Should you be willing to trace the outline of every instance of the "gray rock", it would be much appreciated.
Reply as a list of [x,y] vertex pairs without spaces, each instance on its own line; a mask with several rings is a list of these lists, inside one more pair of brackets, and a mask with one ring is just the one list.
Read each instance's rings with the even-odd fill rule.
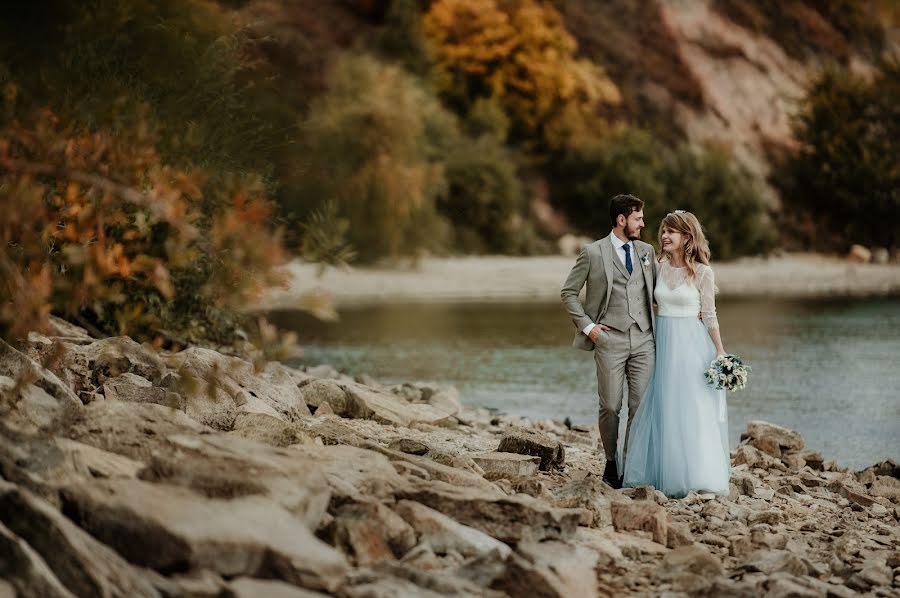
[[657,570],[656,575],[660,580],[672,583],[676,589],[683,591],[694,592],[709,586],[714,578],[723,574],[724,570],[720,561],[705,548],[698,544],[675,548],[664,556]]
[[234,427],[230,434],[277,447],[285,447],[296,444],[311,443],[313,439],[297,426],[273,416],[259,413],[240,412],[235,415]]
[[355,563],[359,566],[369,565],[384,560],[390,560],[404,556],[416,543],[416,532],[404,519],[382,504],[376,503],[352,503],[336,508],[334,515],[334,520],[332,524],[334,544],[353,556]]
[[664,546],[667,545],[668,530],[667,515],[665,509],[653,502],[647,501],[641,501],[623,502],[615,501],[611,503],[612,523],[617,531],[628,531],[641,530],[650,532],[654,541]]
[[796,576],[807,574],[807,569],[801,558],[790,552],[782,550],[776,550],[762,549],[754,552],[741,565],[742,569],[750,571],[758,571],[765,574],[770,575],[774,573],[784,571]]
[[494,552],[504,558],[512,551],[507,545],[474,528],[461,524],[440,512],[413,501],[400,500],[394,510],[413,527],[420,543],[428,544],[435,553],[442,554],[454,551],[465,557],[475,557]]
[[354,447],[337,445],[331,446],[297,445],[290,449],[297,459],[309,463],[314,463],[324,474],[335,500],[340,503],[349,501],[360,502],[389,499],[401,490],[407,487],[407,483],[397,472],[385,456],[375,451]]
[[348,411],[348,406],[345,392],[337,382],[333,380],[321,379],[311,379],[300,387],[305,402],[310,409],[316,409],[323,403],[328,403],[335,414],[344,416]]
[[147,461],[147,465],[138,475],[142,480],[156,482],[164,488],[182,486],[209,498],[224,499],[259,496],[267,498],[277,503],[312,530],[318,526],[328,507],[331,495],[328,481],[317,463],[297,459],[294,449],[279,449],[222,433],[201,435],[172,434]]
[[103,386],[103,395],[108,400],[116,400],[151,403],[163,405],[182,410],[186,409],[186,403],[180,395],[164,388],[128,382],[121,380],[127,376],[139,377],[132,374],[125,374],[106,382]]
[[[135,478],[145,464],[141,462],[85,444],[63,438],[55,438],[54,442],[64,455],[67,462],[71,464],[73,471],[78,472],[82,477],[107,478]],[[53,482],[58,483],[63,480],[56,478]]]
[[532,476],[538,472],[540,462],[540,458],[527,455],[523,455],[512,453],[492,452],[472,456],[473,461],[484,471],[484,475],[489,479],[505,478],[510,479]]
[[152,455],[168,446],[166,438],[174,434],[202,434],[212,432],[210,428],[197,422],[181,411],[160,405],[112,401],[99,401],[83,407],[77,419],[63,432],[67,437],[104,450],[126,456],[137,461],[148,462]]
[[677,547],[690,545],[694,543],[694,539],[690,531],[689,526],[683,523],[677,523],[673,522],[668,524],[667,529],[667,535],[666,546],[669,548],[677,548]]
[[504,592],[510,596],[536,596],[566,598],[575,596],[588,598],[598,596],[595,568],[598,562],[598,555],[582,546],[573,545],[559,541],[525,542],[518,545],[517,553],[508,558],[506,568],[502,575],[493,581],[490,588]]
[[560,539],[571,536],[577,528],[580,514],[577,510],[553,508],[526,495],[509,496],[476,488],[452,486],[443,482],[413,482],[410,488],[399,493],[400,498],[418,502],[438,511],[463,524],[477,529],[503,542],[514,543],[524,540]]
[[496,493],[497,487],[479,475],[466,470],[442,464],[428,458],[404,453],[386,448],[374,443],[369,442],[364,445],[373,451],[379,452],[392,461],[402,461],[415,466],[427,472],[429,478],[462,487],[470,487],[477,488]]
[[[80,529],[50,505],[26,491],[6,482],[0,481],[0,521],[10,531],[27,543],[32,550],[40,555],[55,577],[69,591],[78,596],[158,596],[151,584],[117,554]],[[31,566],[37,572],[41,568],[31,558]]]
[[330,415],[336,415],[331,405],[327,402],[322,402],[315,410],[315,417],[324,417]]
[[804,446],[804,442],[802,436],[797,432],[772,423],[757,420],[748,422],[746,432],[742,434],[742,438],[745,436],[751,440],[770,440],[776,444],[782,449],[791,450],[801,450]]
[[75,598],[73,594],[58,580],[47,564],[28,544],[0,523],[0,585],[0,597],[6,591],[11,598]]
[[257,371],[252,363],[236,357],[229,357],[208,349],[197,347],[192,347],[172,355],[167,360],[168,366],[176,371],[182,381],[174,390],[180,392],[186,401],[188,414],[200,421],[218,429],[230,430],[229,414],[232,422],[234,418],[233,411],[250,398],[257,399],[288,422],[295,422],[300,418],[311,414],[294,377],[285,367],[275,363],[268,363],[262,371]]
[[497,449],[498,452],[515,453],[540,457],[540,470],[545,471],[562,468],[565,464],[565,452],[559,441],[546,434],[523,428],[513,428],[504,434]]
[[555,499],[553,503],[556,507],[567,508],[582,508],[590,510],[593,514],[592,526],[599,528],[612,525],[611,502],[611,495],[615,494],[613,490],[605,484],[596,476],[588,476],[581,480],[570,481],[555,487],[551,491]]
[[68,487],[62,490],[63,509],[73,520],[134,564],[162,571],[192,567],[210,569],[224,576],[275,577],[312,589],[334,590],[347,570],[347,563],[339,553],[313,536],[305,524],[272,500],[259,496],[248,496],[227,500],[205,498],[183,488],[132,481],[96,481]]
[[308,590],[276,580],[257,579],[245,577],[241,577],[231,581],[228,585],[229,598],[323,598],[328,595]]
[[346,417],[365,419],[371,419],[380,423],[402,427],[410,427],[418,423],[439,426],[454,423],[455,419],[452,415],[426,404],[410,404],[393,394],[388,392],[374,390],[356,383],[345,383],[340,385],[346,393],[347,403],[346,415],[336,410],[336,412]]
[[398,438],[391,442],[388,448],[392,450],[414,455],[423,455],[429,452],[430,448],[427,444],[411,438]]
[[[69,419],[81,409],[82,405],[78,399],[61,393],[64,398],[60,399],[48,393],[42,388],[34,384],[25,384],[20,386],[15,397],[11,397],[10,401],[14,406],[12,413],[6,415],[7,420],[20,427],[27,427],[35,430],[54,431],[61,423]],[[0,394],[9,395],[15,391],[17,384],[13,379],[5,376],[0,376]]]

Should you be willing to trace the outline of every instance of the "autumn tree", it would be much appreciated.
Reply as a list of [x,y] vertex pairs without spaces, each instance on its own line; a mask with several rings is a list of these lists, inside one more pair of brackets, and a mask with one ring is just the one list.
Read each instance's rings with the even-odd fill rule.
[[596,110],[603,103],[614,104],[620,101],[619,90],[597,64],[576,57],[576,41],[566,30],[561,15],[550,3],[537,0],[436,0],[423,18],[423,31],[430,42],[435,63],[435,86],[449,103],[464,113],[477,98],[496,98],[512,120],[512,137],[518,141],[536,140],[537,149],[556,150],[565,146],[580,132],[593,129],[597,125]]

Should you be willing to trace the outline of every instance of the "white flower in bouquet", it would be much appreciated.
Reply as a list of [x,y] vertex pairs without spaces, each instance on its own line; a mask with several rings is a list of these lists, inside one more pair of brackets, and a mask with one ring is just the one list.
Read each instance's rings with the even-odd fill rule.
[[748,378],[748,374],[752,368],[744,364],[739,356],[731,354],[727,354],[719,357],[712,361],[708,369],[704,371],[704,375],[709,385],[718,390],[725,389],[732,392],[736,390],[745,388]]

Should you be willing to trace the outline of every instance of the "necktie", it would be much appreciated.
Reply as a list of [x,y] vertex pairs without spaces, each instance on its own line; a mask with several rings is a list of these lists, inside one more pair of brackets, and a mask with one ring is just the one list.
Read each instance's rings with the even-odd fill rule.
[[630,251],[630,245],[626,243],[622,246],[625,252],[625,266],[629,274],[631,274],[633,270],[633,266]]

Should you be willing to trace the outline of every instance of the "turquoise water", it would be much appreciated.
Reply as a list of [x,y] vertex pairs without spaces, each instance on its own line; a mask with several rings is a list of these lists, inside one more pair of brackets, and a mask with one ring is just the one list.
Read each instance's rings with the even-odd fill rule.
[[[592,354],[569,347],[574,327],[559,304],[521,304],[385,306],[342,311],[340,323],[320,323],[298,313],[274,313],[271,318],[282,327],[298,331],[305,351],[300,364],[329,363],[350,374],[366,373],[385,381],[435,380],[456,385],[465,403],[536,418],[570,419],[578,424],[596,421],[596,382]],[[735,446],[748,420],[763,419],[801,431],[808,445],[842,465],[859,468],[887,458],[900,458],[900,299],[803,301],[720,301],[719,316],[726,349],[742,356],[753,368],[749,388],[729,395],[730,441]]]

